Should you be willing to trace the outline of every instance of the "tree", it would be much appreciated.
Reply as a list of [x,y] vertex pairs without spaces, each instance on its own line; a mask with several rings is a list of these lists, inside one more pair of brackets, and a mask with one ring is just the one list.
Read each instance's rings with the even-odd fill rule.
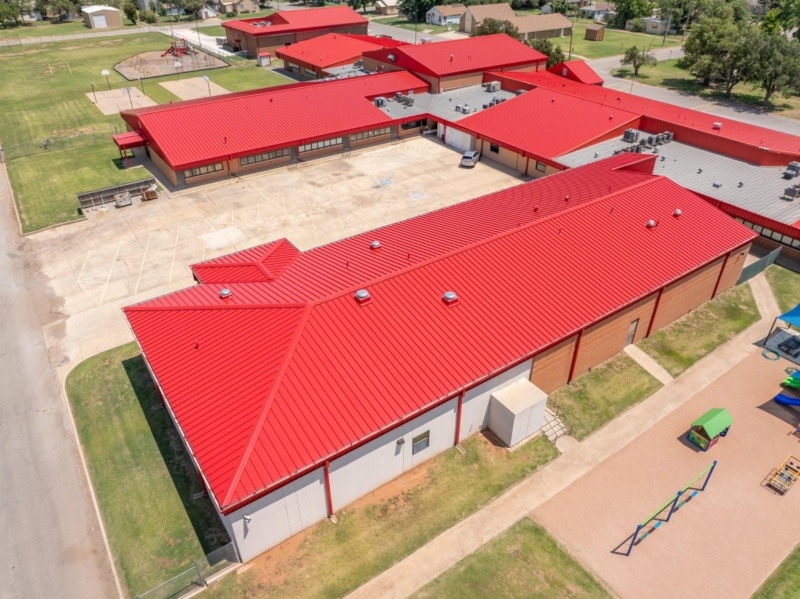
[[528,44],[534,49],[540,52],[548,57],[547,64],[548,68],[565,61],[566,58],[560,46],[554,46],[549,39],[533,39],[528,41]]
[[471,36],[483,36],[504,33],[516,39],[520,39],[520,34],[518,28],[509,21],[505,20],[501,21],[493,18],[486,18],[472,31]]
[[647,0],[616,0],[615,4],[616,10],[616,25],[620,28],[624,28],[627,21],[633,19],[651,16],[653,9],[652,4]]
[[[8,26],[18,26],[23,24],[22,16],[26,8],[22,0],[0,0],[0,24],[4,28]],[[27,8],[31,7],[27,4]]]
[[126,17],[130,20],[133,25],[136,25],[138,16],[138,12],[137,5],[132,2],[126,2],[123,6],[123,11]]
[[658,63],[653,55],[644,50],[640,50],[635,45],[626,49],[620,63],[624,66],[632,66],[634,70],[634,77],[638,76],[639,70],[642,66],[654,66]]
[[37,6],[43,13],[48,12],[54,16],[62,17],[71,13],[77,10],[78,6],[76,3],[71,0],[37,0]]
[[365,14],[368,7],[376,2],[373,0],[348,0],[348,4],[353,10],[357,10],[361,9]]
[[398,9],[400,13],[410,20],[419,23],[424,23],[426,13],[436,4],[436,0],[400,0],[398,4]]
[[740,28],[740,35],[722,56],[718,62],[715,75],[725,85],[725,96],[730,98],[733,87],[739,83],[745,81],[757,67],[757,57],[759,32],[756,28],[749,26]]
[[752,50],[755,59],[749,71],[745,80],[764,90],[765,94],[763,102],[767,105],[774,94],[789,94],[798,89],[798,73],[800,73],[800,43],[796,40],[790,40],[783,34],[774,34],[758,30],[757,36],[754,42]]
[[557,13],[566,15],[568,7],[566,0],[550,0],[550,4],[554,13]]
[[721,70],[723,59],[739,41],[741,30],[734,22],[732,13],[728,12],[721,16],[711,16],[703,17],[692,29],[691,34],[684,44],[684,51],[685,55],[682,61],[682,65],[696,76],[702,79],[705,85],[709,85],[712,79]]

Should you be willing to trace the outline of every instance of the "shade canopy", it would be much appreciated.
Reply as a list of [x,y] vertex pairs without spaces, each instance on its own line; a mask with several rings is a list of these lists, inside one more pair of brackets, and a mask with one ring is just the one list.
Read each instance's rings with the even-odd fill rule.
[[800,326],[800,303],[791,310],[777,317],[781,320],[791,325],[796,326]]
[[713,408],[692,423],[691,427],[702,427],[709,439],[713,439],[732,424],[733,420],[730,414],[726,409],[720,408]]

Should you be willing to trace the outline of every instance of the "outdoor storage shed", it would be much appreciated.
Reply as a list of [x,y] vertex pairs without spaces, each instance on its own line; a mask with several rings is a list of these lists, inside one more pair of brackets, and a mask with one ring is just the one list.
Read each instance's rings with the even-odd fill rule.
[[84,7],[81,9],[86,27],[93,29],[115,28],[123,26],[121,14],[118,9],[107,6],[95,5]]
[[586,27],[585,35],[585,39],[593,41],[602,41],[604,37],[605,27],[601,26],[590,25]]
[[729,428],[733,421],[732,417],[726,409],[720,408],[713,408],[692,423],[688,436],[690,441],[705,451],[714,445],[720,437],[726,436]]

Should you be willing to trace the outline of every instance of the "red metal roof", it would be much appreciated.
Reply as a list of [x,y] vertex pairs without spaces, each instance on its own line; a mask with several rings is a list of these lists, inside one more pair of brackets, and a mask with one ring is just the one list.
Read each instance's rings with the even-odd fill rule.
[[[508,80],[510,86],[520,82],[595,103],[594,119],[601,115],[611,106],[642,116],[640,127],[645,130],[658,133],[671,129],[675,134],[675,139],[753,163],[764,165],[784,165],[800,155],[800,138],[789,134],[649,99],[619,91],[573,81],[546,71],[534,73],[521,73],[511,72],[497,73],[495,78]],[[571,122],[565,120],[564,125],[569,127]],[[721,128],[714,128],[718,122]]]
[[586,84],[603,86],[604,81],[585,61],[579,60],[566,61],[547,69],[550,72],[567,78],[571,80]]
[[300,253],[295,246],[285,239],[281,239],[270,243],[227,255],[201,263],[193,265],[192,269],[196,277],[200,282],[208,284],[217,283],[243,283],[268,282],[277,279],[292,263]]
[[137,131],[131,131],[123,133],[116,134],[111,137],[120,150],[124,150],[137,147],[141,147],[146,145],[146,141]]
[[297,31],[305,31],[317,29],[327,29],[352,25],[362,25],[368,23],[365,18],[347,6],[340,6],[305,10],[287,11],[277,12],[265,17],[223,21],[223,28],[242,32],[257,37],[287,33]]
[[[364,52],[385,47],[383,45],[364,40],[367,36],[352,37],[347,35],[331,33],[304,41],[276,50],[276,55],[285,60],[293,60],[323,68],[355,62],[361,58]],[[371,38],[377,41],[381,38]]]
[[[599,106],[593,101],[559,93],[553,93],[549,88],[533,88],[490,109],[479,112],[457,122],[456,128],[470,131],[482,138],[498,142],[525,155],[552,162],[556,157],[617,135],[640,120],[640,115],[612,105]],[[528,127],[519,126],[531,119],[535,114],[535,125]]]
[[140,132],[175,171],[257,153],[384,126],[393,120],[366,99],[392,95],[398,91],[428,91],[429,85],[406,71],[398,71],[335,81],[288,85],[134,110],[124,111],[122,116],[131,127]]
[[[504,34],[474,37],[435,43],[405,46],[391,50],[385,49],[365,53],[365,57],[369,57],[401,68],[435,77],[444,77],[461,73],[494,70],[502,71],[506,68],[546,63],[547,57],[527,45]],[[389,55],[394,56],[394,60],[389,59]]]
[[[304,253],[275,282],[232,285],[233,297],[221,300],[216,285],[199,285],[195,289],[213,288],[211,296],[175,294],[124,309],[147,359],[221,509],[228,512],[390,428],[457,394],[461,388],[486,378],[749,241],[755,234],[666,178],[612,168],[627,165],[639,169],[649,158],[622,156],[489,195],[498,207],[507,198],[513,214],[528,200],[527,218],[511,224],[502,214],[488,214],[486,197],[442,212],[448,219],[422,217],[382,229],[381,238],[392,239],[393,226],[419,238],[432,239],[474,226],[487,234],[486,218],[506,222],[505,230],[469,242],[467,234],[459,240],[466,245],[405,266],[397,255],[390,256],[393,267],[376,278],[366,266],[355,285],[310,301],[239,303],[247,288],[270,288],[281,283]],[[552,198],[540,217],[529,206],[540,202],[539,190],[558,179],[570,182],[570,197]],[[324,279],[335,280],[348,268],[331,249]],[[356,287],[368,288],[373,300],[361,306],[352,297]],[[460,302],[449,307],[440,299],[447,289],[457,292]],[[572,193],[583,194],[583,203],[573,202]],[[680,219],[672,216],[676,206],[684,212]],[[644,226],[651,218],[658,223],[653,229]]]

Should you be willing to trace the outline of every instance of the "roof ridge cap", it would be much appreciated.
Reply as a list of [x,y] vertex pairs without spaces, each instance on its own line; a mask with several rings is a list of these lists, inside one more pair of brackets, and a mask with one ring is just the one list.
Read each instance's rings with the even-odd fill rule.
[[123,312],[145,312],[168,311],[207,310],[214,310],[255,309],[263,309],[306,308],[310,303],[293,302],[246,304],[225,304],[221,305],[199,304],[187,305],[165,306],[149,306],[144,303],[128,306],[123,308]]
[[539,220],[532,221],[460,247],[386,274],[363,282],[356,286],[347,288],[309,302],[310,308],[332,301],[355,291],[384,281],[450,257],[458,253],[480,246],[533,227],[538,226],[560,216],[588,207],[614,196],[652,183],[657,180],[669,179],[660,175],[650,175],[646,173],[639,173],[650,177],[650,178],[604,194],[587,201],[550,215],[545,216]]
[[276,398],[277,392],[298,344],[310,316],[312,305],[308,304],[300,321],[297,326],[296,332],[286,353],[286,357],[277,376],[263,407],[241,459],[224,500],[220,503],[224,506],[229,504],[234,493],[239,484],[250,458],[265,421]]

